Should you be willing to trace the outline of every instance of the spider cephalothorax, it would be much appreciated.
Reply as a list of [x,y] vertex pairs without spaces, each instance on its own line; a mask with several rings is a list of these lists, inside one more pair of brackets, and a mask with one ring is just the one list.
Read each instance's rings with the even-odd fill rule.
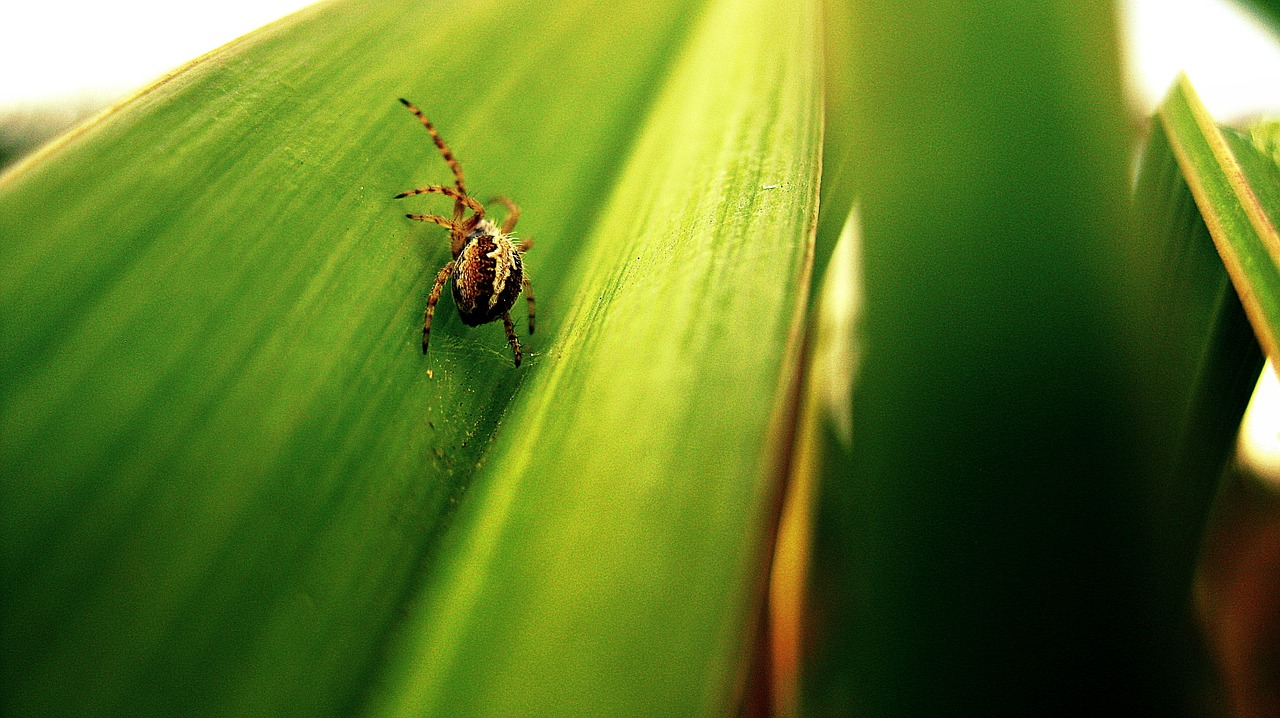
[[509,312],[523,289],[528,303],[528,333],[533,334],[535,326],[535,305],[532,290],[521,255],[531,247],[532,241],[528,238],[516,245],[510,235],[519,217],[519,209],[509,198],[497,197],[489,201],[502,203],[509,211],[501,226],[484,217],[486,207],[467,194],[461,166],[428,119],[410,102],[401,98],[402,103],[416,115],[428,131],[455,176],[455,188],[439,185],[429,185],[396,195],[396,199],[427,193],[441,194],[454,199],[453,219],[431,214],[407,214],[408,219],[438,223],[450,230],[452,260],[440,270],[428,299],[424,320],[422,351],[426,354],[435,307],[445,282],[452,279],[454,300],[460,317],[467,326],[476,326],[502,318],[516,366],[521,363],[522,353]]

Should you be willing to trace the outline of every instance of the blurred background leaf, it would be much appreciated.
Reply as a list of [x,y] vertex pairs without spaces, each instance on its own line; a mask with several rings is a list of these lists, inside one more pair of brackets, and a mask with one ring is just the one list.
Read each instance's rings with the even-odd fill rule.
[[[802,690],[805,679],[806,660],[816,637],[808,632],[819,629],[809,614],[808,594],[812,581],[813,546],[818,499],[823,495],[822,476],[834,456],[851,448],[852,414],[851,398],[862,346],[855,338],[860,322],[864,299],[862,289],[860,220],[856,207],[846,218],[812,309],[807,345],[807,367],[785,500],[780,522],[769,592],[771,710],[779,718],[803,715]],[[834,676],[815,676],[820,681]]]
[[1233,0],[1238,4],[1253,10],[1255,14],[1265,19],[1269,25],[1273,33],[1280,37],[1280,0]]
[[816,532],[810,624],[814,653],[804,686],[810,714],[932,715],[1089,712],[1102,695],[1113,709],[1147,714],[1183,710],[1186,700],[1156,656],[1171,628],[1167,610],[1152,620],[1153,601],[1186,602],[1186,593],[1164,597],[1154,589],[1160,551],[1187,557],[1186,545],[1162,546],[1152,530],[1156,485],[1170,480],[1168,454],[1176,448],[1191,387],[1170,382],[1161,361],[1181,367],[1204,351],[1188,339],[1189,356],[1161,357],[1158,333],[1193,334],[1204,326],[1150,327],[1163,306],[1161,247],[1134,239],[1125,170],[1128,136],[1124,126],[1111,9],[1065,2],[913,3],[828,3],[828,172],[845,158],[853,179],[844,188],[825,184],[817,246],[832,244],[856,191],[862,205],[861,291],[865,301],[855,336],[860,363],[852,378],[852,446],[827,440]]
[[[1215,160],[1211,144],[1226,145],[1184,76],[1180,77],[1157,114],[1144,149],[1134,196],[1143,238],[1158,253],[1161,278],[1155,292],[1164,302],[1146,321],[1148,340],[1156,350],[1147,384],[1167,387],[1163,411],[1178,420],[1171,426],[1163,473],[1149,487],[1148,513],[1153,539],[1152,611],[1161,628],[1157,652],[1170,694],[1198,694],[1202,701],[1212,701],[1212,678],[1199,632],[1192,623],[1191,588],[1211,506],[1222,485],[1223,472],[1234,450],[1240,420],[1264,359],[1247,315],[1258,317],[1252,298],[1275,290],[1254,291],[1239,281],[1240,255],[1232,246],[1247,247],[1253,269],[1276,276],[1273,262],[1257,251],[1262,247]],[[1213,201],[1203,190],[1213,187]],[[1211,143],[1205,131],[1217,136]]]

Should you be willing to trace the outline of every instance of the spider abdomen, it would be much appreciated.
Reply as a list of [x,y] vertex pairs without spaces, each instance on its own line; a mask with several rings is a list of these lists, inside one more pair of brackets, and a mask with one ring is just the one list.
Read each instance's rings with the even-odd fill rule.
[[512,308],[521,291],[524,275],[520,251],[507,235],[501,233],[487,221],[483,221],[467,235],[465,245],[457,257],[452,277],[453,295],[460,318],[467,326],[476,326],[497,320]]

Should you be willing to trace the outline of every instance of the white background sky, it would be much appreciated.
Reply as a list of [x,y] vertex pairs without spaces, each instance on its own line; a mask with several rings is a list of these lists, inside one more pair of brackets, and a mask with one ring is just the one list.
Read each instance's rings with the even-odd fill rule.
[[1127,36],[1128,70],[1130,85],[1148,111],[1154,108],[1167,90],[1179,69],[1185,69],[1197,91],[1215,118],[1226,122],[1243,115],[1262,113],[1280,116],[1280,34],[1270,35],[1264,27],[1236,5],[1225,0],[1124,0],[1123,26]]
[[[0,40],[0,113],[56,103],[86,104],[86,100],[104,102],[122,96],[183,63],[276,18],[309,4],[309,0],[220,0],[216,2],[174,2],[170,0],[62,0],[58,2],[11,2],[5,12],[6,30]],[[1123,0],[1125,26],[1128,34],[1131,83],[1142,106],[1153,108],[1180,68],[1185,68],[1213,115],[1224,121],[1261,111],[1280,115],[1280,37],[1271,36],[1228,0]]]
[[0,37],[0,112],[60,102],[79,104],[86,98],[107,101],[121,97],[169,71],[252,30],[309,4],[311,0],[218,0],[211,2],[160,0],[17,0],[5,3],[4,28]]

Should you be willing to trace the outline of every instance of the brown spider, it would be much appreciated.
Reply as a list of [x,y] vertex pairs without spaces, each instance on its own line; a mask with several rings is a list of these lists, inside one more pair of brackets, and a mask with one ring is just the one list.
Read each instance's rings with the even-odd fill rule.
[[[533,240],[525,239],[517,246],[510,235],[520,215],[520,210],[509,198],[502,196],[491,198],[488,203],[501,202],[509,212],[500,227],[484,217],[485,207],[467,193],[461,166],[429,120],[410,101],[399,99],[425,126],[454,176],[456,188],[439,185],[429,185],[398,194],[396,199],[427,193],[442,194],[455,200],[452,218],[429,214],[407,214],[408,219],[433,222],[449,229],[452,258],[439,272],[427,302],[424,318],[422,350],[426,354],[434,312],[444,283],[452,277],[452,293],[460,317],[467,326],[478,326],[501,318],[517,367],[521,363],[522,353],[509,312],[523,288],[528,304],[528,330],[531,335],[535,328],[535,302],[529,278],[523,267],[522,254],[530,249]],[[467,209],[473,213],[465,218]]]

